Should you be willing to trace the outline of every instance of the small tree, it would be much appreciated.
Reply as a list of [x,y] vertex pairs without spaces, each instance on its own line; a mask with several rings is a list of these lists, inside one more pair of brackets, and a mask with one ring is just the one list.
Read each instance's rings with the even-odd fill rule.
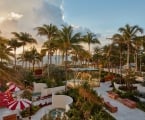
[[126,72],[125,81],[126,89],[130,91],[132,91],[134,80],[135,82],[135,72],[131,69],[127,69]]

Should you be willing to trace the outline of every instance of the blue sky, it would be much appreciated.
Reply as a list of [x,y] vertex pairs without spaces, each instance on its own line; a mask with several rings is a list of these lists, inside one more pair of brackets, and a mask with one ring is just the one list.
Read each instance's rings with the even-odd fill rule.
[[[108,40],[105,38],[109,37],[117,32],[118,28],[125,26],[127,24],[134,25],[138,25],[144,29],[145,29],[145,14],[144,16],[145,9],[144,4],[145,6],[145,0],[24,0],[26,1],[18,0],[0,0],[0,31],[6,36],[10,36],[12,31],[21,32],[30,32],[32,35],[37,37],[36,35],[36,31],[34,31],[35,26],[36,27],[41,26],[44,24],[49,24],[51,23],[56,25],[60,27],[63,24],[72,25],[78,29],[87,32],[85,31],[89,30],[98,35],[101,42],[107,44]],[[44,41],[39,38],[40,44]]]
[[103,34],[111,34],[115,32],[117,32],[118,28],[123,26],[128,23],[128,24],[133,25],[138,25],[141,27],[145,28],[145,17],[144,13],[145,9],[144,4],[145,6],[145,0],[64,0],[64,19],[67,23],[76,25],[86,27],[90,29],[94,32],[97,32]]

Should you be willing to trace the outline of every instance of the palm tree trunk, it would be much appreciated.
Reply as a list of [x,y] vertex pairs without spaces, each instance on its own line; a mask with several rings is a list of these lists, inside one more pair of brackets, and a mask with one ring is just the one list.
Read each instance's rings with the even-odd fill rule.
[[120,80],[120,84],[122,81],[122,48],[121,46],[120,53],[120,71],[117,73],[119,73],[121,77]]
[[88,43],[89,52],[90,54],[90,43]]
[[62,65],[64,62],[64,51],[62,54]]
[[74,61],[74,65],[77,65],[77,60],[78,56],[79,55],[75,54],[76,57],[76,61]]
[[27,61],[25,61],[25,69],[27,69]]
[[120,50],[120,73],[122,77],[122,50]]
[[14,48],[14,53],[15,65],[14,64],[16,70],[16,48]]
[[29,67],[29,71],[31,69],[30,66],[30,62],[28,62],[29,64],[28,63]]
[[[24,59],[24,44],[23,47],[23,58],[21,59]],[[24,60],[22,60],[22,68],[24,65]]]
[[67,79],[67,62],[68,60],[67,51],[66,49],[65,61],[65,65],[66,77],[66,81]]
[[68,56],[67,55],[67,51],[66,49],[65,61],[65,74],[66,76],[65,77],[66,81],[65,79],[66,83],[65,85],[65,89],[66,91],[67,83],[67,62]]
[[135,71],[137,71],[138,67],[138,58],[137,51],[135,51],[135,63],[136,67],[135,65]]
[[41,63],[41,67],[43,67],[43,58],[42,56]]
[[48,67],[47,67],[48,79],[50,78],[50,74],[49,67],[49,61],[50,57],[49,59],[49,52],[48,55]]
[[57,51],[55,51],[54,54],[54,58],[55,60],[54,59],[55,62],[53,63],[57,64]]
[[128,45],[127,54],[127,69],[131,68],[130,67],[130,45],[128,43],[127,47]]
[[57,59],[57,63],[59,66],[60,62],[60,51],[58,49]]
[[108,56],[108,74],[110,74],[110,56]]
[[34,68],[35,62],[33,61],[32,63],[33,67],[32,65],[33,69],[33,73],[34,72]]
[[52,63],[52,53],[50,49],[49,57],[50,55],[49,59],[50,57],[50,66]]

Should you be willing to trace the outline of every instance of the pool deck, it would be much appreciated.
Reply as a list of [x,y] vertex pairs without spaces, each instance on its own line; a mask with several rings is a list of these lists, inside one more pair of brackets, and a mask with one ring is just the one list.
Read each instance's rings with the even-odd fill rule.
[[[116,100],[112,99],[108,97],[107,91],[112,90],[111,86],[110,88],[111,83],[109,82],[104,82],[106,83],[101,83],[100,87],[97,87],[93,89],[99,94],[99,95],[103,97],[105,101],[108,101],[113,105],[117,107],[118,107],[118,111],[116,113],[112,113],[107,110],[105,110],[115,118],[117,119],[115,120],[145,120],[145,112],[144,112],[137,108],[133,109],[131,109],[121,103]],[[36,114],[32,116],[31,120],[39,120],[43,117],[42,116],[49,112],[52,108],[51,104],[50,106],[43,107],[43,108],[39,110]],[[22,119],[25,120],[29,120],[28,118],[26,119]]]
[[31,117],[31,120],[41,120],[42,117],[46,114],[52,109],[52,105],[50,105],[45,107],[44,107],[37,112],[36,114]]
[[144,112],[137,108],[133,109],[131,109],[127,107],[118,101],[113,99],[109,98],[107,94],[107,91],[112,90],[111,86],[110,88],[111,83],[109,82],[104,82],[106,83],[101,83],[100,87],[96,88],[93,89],[99,94],[99,95],[103,97],[105,101],[109,101],[112,105],[118,107],[118,111],[116,113],[112,113],[108,111],[106,112],[108,112],[115,118],[117,119],[115,120],[145,120],[145,112]]

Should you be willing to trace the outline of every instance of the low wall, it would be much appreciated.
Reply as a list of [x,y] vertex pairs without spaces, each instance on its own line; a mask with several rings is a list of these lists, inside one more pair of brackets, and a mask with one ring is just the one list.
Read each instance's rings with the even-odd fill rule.
[[47,85],[44,83],[37,83],[33,82],[33,84],[34,88],[33,93],[40,93],[40,95],[41,97],[46,96],[50,94],[55,94],[59,92],[65,91],[65,86],[54,87],[52,88],[47,88]]
[[71,97],[64,95],[53,95],[52,98],[52,107],[55,108],[63,108],[68,111],[69,109],[69,105],[72,104],[73,100]]
[[61,86],[57,87],[51,88],[50,87],[52,94],[55,94],[59,92],[65,91],[65,86]]
[[3,120],[3,117],[15,114],[17,114],[17,111],[13,111],[8,109],[9,108],[0,108],[0,120]]

